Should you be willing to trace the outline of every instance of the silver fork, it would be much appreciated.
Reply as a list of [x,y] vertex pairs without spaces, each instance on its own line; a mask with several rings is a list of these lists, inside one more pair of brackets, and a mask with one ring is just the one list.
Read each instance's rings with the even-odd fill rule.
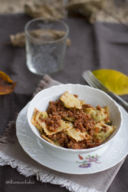
[[125,100],[120,97],[116,95],[110,91],[96,78],[91,71],[88,70],[86,71],[82,74],[82,76],[90,86],[96,88],[100,89],[105,92],[117,102],[128,112],[128,104]]

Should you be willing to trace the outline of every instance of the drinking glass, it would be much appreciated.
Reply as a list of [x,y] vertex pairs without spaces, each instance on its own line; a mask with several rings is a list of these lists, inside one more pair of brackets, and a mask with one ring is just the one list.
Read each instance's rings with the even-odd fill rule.
[[68,25],[64,23],[66,22],[60,21],[45,21],[41,18],[37,18],[30,21],[25,25],[26,48],[26,63],[30,71],[36,74],[42,75],[48,73],[48,74],[59,71],[63,66],[64,59],[66,46],[66,42],[69,31]]

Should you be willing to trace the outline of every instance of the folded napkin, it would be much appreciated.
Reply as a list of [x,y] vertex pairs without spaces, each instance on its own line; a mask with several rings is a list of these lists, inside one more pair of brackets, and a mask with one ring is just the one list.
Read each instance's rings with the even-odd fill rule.
[[[9,165],[12,167],[17,169],[17,171],[25,176],[31,176],[35,175],[37,179],[38,180],[42,182],[48,182],[53,184],[57,184],[63,187],[66,187],[69,191],[78,192],[106,192],[120,168],[124,161],[124,160],[117,165],[112,168],[108,170],[103,172],[90,175],[70,175],[57,172],[49,169],[39,164],[30,158],[23,150],[19,144],[17,139],[16,136],[16,130],[15,123],[14,121],[9,123],[8,128],[5,134],[0,139],[0,166]],[[48,87],[59,84],[60,83],[52,79],[47,75],[45,75],[43,79],[40,82],[34,94],[34,95],[41,90]]]

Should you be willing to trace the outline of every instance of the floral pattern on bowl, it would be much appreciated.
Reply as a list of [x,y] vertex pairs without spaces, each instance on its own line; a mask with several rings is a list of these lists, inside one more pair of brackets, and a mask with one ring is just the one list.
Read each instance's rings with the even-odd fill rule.
[[88,168],[92,166],[92,163],[101,163],[99,161],[99,157],[96,153],[96,155],[89,155],[85,157],[84,157],[80,154],[79,153],[78,157],[80,161],[77,161],[78,164],[79,162],[79,167],[82,168]]

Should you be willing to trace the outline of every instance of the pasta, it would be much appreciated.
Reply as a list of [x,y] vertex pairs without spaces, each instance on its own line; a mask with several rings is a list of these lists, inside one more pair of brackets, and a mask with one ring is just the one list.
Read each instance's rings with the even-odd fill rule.
[[102,106],[97,106],[95,107],[85,103],[85,102],[79,99],[77,95],[73,95],[67,91],[63,93],[57,101],[50,101],[48,107],[46,111],[42,112],[37,109],[34,110],[31,121],[33,125],[37,128],[39,132],[41,137],[51,143],[62,147],[76,149],[84,149],[94,147],[99,145],[106,141],[114,131],[115,130],[115,126],[113,126],[109,116],[109,110],[107,106],[101,107]]

